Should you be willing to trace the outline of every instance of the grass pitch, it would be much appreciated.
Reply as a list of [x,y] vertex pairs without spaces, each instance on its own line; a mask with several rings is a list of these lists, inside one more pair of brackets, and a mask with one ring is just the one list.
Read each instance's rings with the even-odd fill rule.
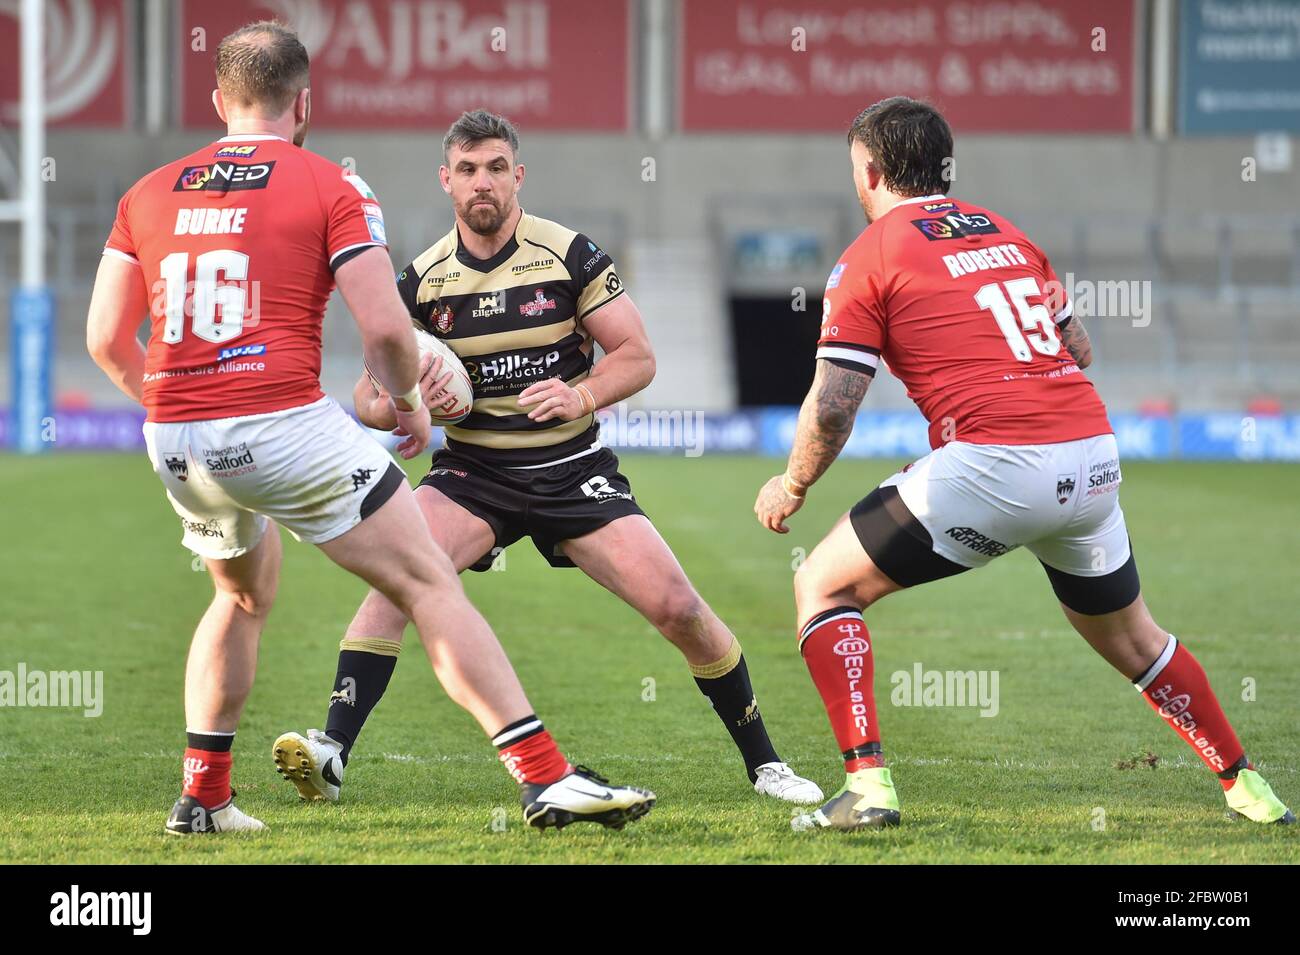
[[[582,826],[540,835],[522,825],[513,785],[474,723],[443,696],[412,633],[392,684],[353,753],[341,804],[307,806],[275,775],[268,753],[278,732],[323,725],[339,636],[365,591],[311,548],[288,543],[279,601],[264,636],[258,678],[235,745],[235,782],[241,806],[269,824],[263,835],[181,839],[163,836],[161,825],[178,792],[183,733],[181,682],[188,637],[210,596],[210,583],[179,544],[179,526],[143,456],[0,457],[4,536],[0,549],[0,670],[101,670],[106,701],[98,719],[70,709],[0,708],[0,862],[852,862],[1293,862],[1300,858],[1300,833],[1227,821],[1220,787],[1189,750],[1065,624],[1037,561],[1020,550],[977,572],[891,597],[870,611],[881,725],[903,806],[904,826],[878,834],[792,833],[788,806],[752,794],[735,751],[676,651],[635,614],[578,572],[550,570],[526,541],[509,550],[504,571],[466,575],[466,586],[505,644],[539,712],[571,758],[659,794],[656,811],[620,834]],[[1295,558],[1300,509],[1295,466],[1126,462],[1123,497],[1148,601],[1159,620],[1196,652],[1253,759],[1285,801],[1300,809],[1300,655]],[[785,538],[761,530],[750,513],[753,495],[779,463],[755,458],[627,456],[623,470],[700,591],[742,640],[769,728],[783,757],[832,792],[843,774],[821,705],[795,649],[790,579],[798,548],[810,550],[836,517],[893,469],[893,462],[841,462],[815,489]],[[891,675],[919,663],[927,670],[990,670],[999,673],[998,715],[985,718],[973,707],[904,707],[891,704]]]

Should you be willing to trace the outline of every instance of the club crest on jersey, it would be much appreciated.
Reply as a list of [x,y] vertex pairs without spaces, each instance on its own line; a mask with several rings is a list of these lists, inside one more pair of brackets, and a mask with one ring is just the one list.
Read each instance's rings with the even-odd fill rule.
[[445,335],[449,334],[452,330],[454,326],[454,315],[451,307],[448,305],[440,308],[434,316],[433,327],[438,334]]
[[231,162],[216,162],[204,165],[185,167],[178,177],[172,191],[205,191],[222,192],[265,188],[275,165],[275,160],[264,163],[242,164]]
[[251,158],[259,147],[255,145],[227,145],[217,150],[214,155],[214,158]]
[[184,454],[180,452],[174,453],[164,453],[164,463],[170,473],[182,482],[186,482],[188,478],[188,465],[187,460]]
[[986,216],[979,214],[967,214],[954,211],[938,217],[911,220],[913,225],[930,241],[947,240],[971,236],[1000,233],[1000,229]]
[[527,301],[519,306],[520,313],[528,317],[536,317],[548,310],[556,309],[556,301],[552,299],[546,299],[543,289],[537,289],[533,300]]
[[1058,501],[1061,505],[1066,504],[1076,489],[1076,482],[1074,476],[1070,474],[1060,474],[1057,479],[1056,490]]

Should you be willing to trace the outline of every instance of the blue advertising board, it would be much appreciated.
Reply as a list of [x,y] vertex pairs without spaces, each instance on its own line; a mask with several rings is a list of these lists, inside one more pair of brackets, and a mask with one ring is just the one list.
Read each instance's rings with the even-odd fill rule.
[[1263,131],[1300,131],[1300,0],[1184,0],[1179,4],[1178,127],[1183,133],[1251,133]]
[[[631,410],[622,407],[600,411],[601,442],[621,453],[653,453],[691,458],[707,454],[755,454],[781,458],[789,454],[797,423],[797,407],[756,408],[730,412]],[[1172,416],[1112,413],[1110,417],[1121,455],[1124,459],[1259,461],[1300,462],[1300,414],[1248,415],[1236,411]],[[841,457],[852,459],[918,459],[930,451],[925,420],[916,410],[861,411]],[[58,448],[65,450],[143,451],[143,408],[114,407],[58,410]],[[13,427],[6,428],[4,411],[0,408],[0,448],[18,445]],[[371,432],[389,447],[396,443],[391,434]],[[442,445],[440,429],[434,429],[433,447]]]
[[11,292],[12,338],[11,342],[12,376],[12,409],[6,441],[19,451],[30,454],[40,453],[50,446],[52,434],[52,388],[51,373],[53,349],[53,296],[48,288],[20,288]]

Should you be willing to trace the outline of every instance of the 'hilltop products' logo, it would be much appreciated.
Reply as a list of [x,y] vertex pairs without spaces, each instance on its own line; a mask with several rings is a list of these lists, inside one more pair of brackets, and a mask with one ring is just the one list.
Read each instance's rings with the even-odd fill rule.
[[173,191],[207,191],[222,192],[265,188],[275,165],[275,161],[255,164],[241,164],[230,162],[216,162],[200,166],[185,167],[178,177]]

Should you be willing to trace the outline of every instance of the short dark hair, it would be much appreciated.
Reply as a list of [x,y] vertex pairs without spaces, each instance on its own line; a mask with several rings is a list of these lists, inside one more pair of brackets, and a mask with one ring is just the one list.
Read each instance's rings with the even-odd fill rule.
[[443,140],[444,159],[448,158],[450,149],[454,144],[466,149],[484,140],[491,139],[501,139],[508,143],[516,158],[519,150],[519,141],[517,131],[513,124],[506,118],[483,109],[465,112],[452,124]]
[[881,172],[886,187],[898,195],[912,197],[944,193],[949,188],[947,162],[953,155],[953,141],[950,128],[940,112],[930,104],[903,96],[896,96],[876,102],[862,111],[849,127],[848,143],[859,142],[868,150],[875,165]]
[[231,33],[220,41],[216,56],[216,79],[223,98],[243,106],[260,106],[279,115],[289,108],[300,91],[309,84],[309,55],[294,31],[278,21],[265,20],[249,24]]

